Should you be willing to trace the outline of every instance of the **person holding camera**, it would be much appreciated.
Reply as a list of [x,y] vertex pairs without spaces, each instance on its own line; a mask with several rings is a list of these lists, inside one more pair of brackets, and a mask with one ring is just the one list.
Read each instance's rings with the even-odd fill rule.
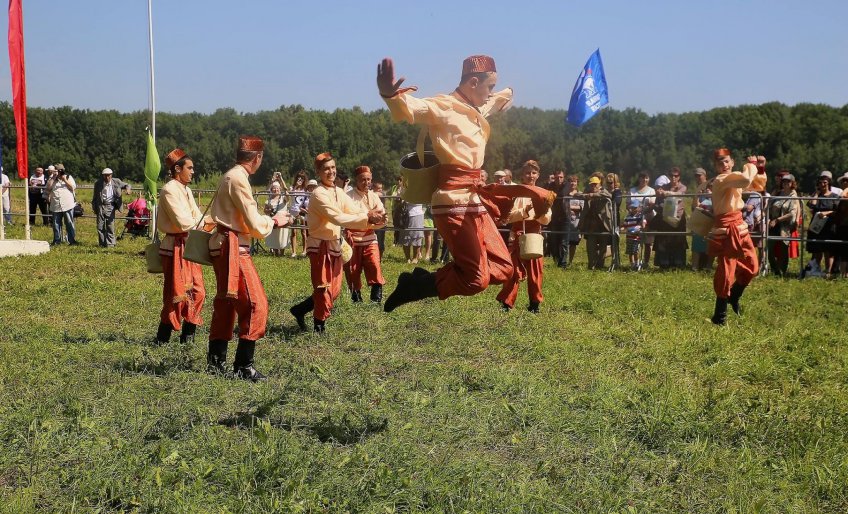
[[[269,196],[263,210],[265,215],[273,217],[280,211],[287,211],[288,206],[286,201],[287,199],[283,192],[285,188],[285,183],[279,173],[275,173],[274,178],[269,187]],[[283,256],[284,249],[289,245],[289,228],[275,227],[269,236],[265,238],[265,242],[272,255],[277,256]]]
[[[308,182],[308,178],[306,172],[302,170],[295,175],[293,182],[293,186],[287,191],[290,198],[288,205],[289,213],[293,221],[293,225],[300,227],[304,227],[308,204],[308,199],[309,193],[307,192]],[[292,228],[290,240],[291,246],[291,253],[290,257],[306,256],[306,231],[302,228]],[[298,235],[302,243],[303,251],[302,256],[298,251]]]
[[122,184],[112,178],[113,172],[110,168],[104,168],[101,174],[101,178],[95,183],[92,201],[92,207],[97,219],[98,242],[100,247],[114,247],[116,243],[115,236],[115,212],[121,210],[122,204],[122,197],[120,189]]
[[67,240],[69,245],[77,245],[73,212],[76,202],[74,194],[76,184],[72,176],[66,172],[65,167],[61,164],[48,166],[50,177],[47,182],[48,201],[52,215],[53,227],[53,240],[51,245],[59,245],[63,240],[63,231],[62,227],[63,221],[67,232]]

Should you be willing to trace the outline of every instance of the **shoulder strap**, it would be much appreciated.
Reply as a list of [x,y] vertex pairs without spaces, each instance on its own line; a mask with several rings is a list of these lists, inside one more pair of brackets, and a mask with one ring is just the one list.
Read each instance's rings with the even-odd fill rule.
[[217,196],[219,188],[220,188],[220,182],[210,202],[207,206],[195,227],[196,231],[197,230],[203,222],[209,209],[215,200]]

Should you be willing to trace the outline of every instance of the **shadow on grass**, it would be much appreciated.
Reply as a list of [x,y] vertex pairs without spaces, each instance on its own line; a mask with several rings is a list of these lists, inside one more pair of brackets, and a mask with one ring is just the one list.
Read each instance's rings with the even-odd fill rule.
[[[266,336],[278,339],[283,342],[290,342],[296,335],[309,332],[301,332],[295,321],[290,315],[288,319],[284,319],[281,324],[268,325],[266,332]],[[290,320],[292,323],[288,324]]]
[[95,342],[101,343],[105,342],[109,343],[118,342],[130,345],[147,346],[156,346],[153,335],[140,337],[135,336],[130,336],[124,333],[88,333],[74,334],[65,332],[62,337],[62,343],[69,344],[83,345]]
[[343,445],[348,445],[360,442],[366,438],[385,431],[388,427],[388,418],[375,418],[368,414],[360,419],[352,420],[345,414],[336,422],[330,415],[325,416],[318,421],[301,427],[320,441],[326,443],[335,443]]
[[317,421],[293,422],[280,419],[271,416],[272,410],[278,405],[284,405],[287,400],[287,393],[268,400],[248,409],[220,419],[218,424],[232,428],[249,429],[259,426],[263,421],[275,428],[287,431],[302,430],[317,438],[320,442],[347,445],[358,443],[368,437],[385,431],[388,427],[388,419],[383,417],[378,418],[369,414],[352,416],[346,413],[336,420],[330,415],[326,415]]
[[114,369],[124,374],[129,374],[150,375],[159,377],[166,376],[174,372],[189,371],[195,371],[193,364],[193,360],[186,354],[175,354],[166,356],[161,358],[157,358],[150,355],[143,355],[139,357],[130,357],[122,359],[114,365]]

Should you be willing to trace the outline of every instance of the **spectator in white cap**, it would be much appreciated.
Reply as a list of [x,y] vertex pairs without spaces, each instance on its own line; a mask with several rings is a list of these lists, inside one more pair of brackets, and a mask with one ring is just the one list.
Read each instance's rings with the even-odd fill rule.
[[824,170],[819,173],[819,178],[825,177],[829,180],[830,186],[830,192],[834,193],[841,196],[842,188],[834,185],[835,181],[832,172],[828,170]]
[[99,247],[114,247],[116,243],[115,234],[115,213],[121,210],[122,204],[122,198],[119,184],[113,178],[113,171],[109,168],[104,168],[101,173],[101,178],[97,180],[94,186],[92,202],[92,207],[96,216]]
[[500,184],[505,184],[506,182],[506,172],[503,170],[499,170],[494,172],[494,175],[495,183]]

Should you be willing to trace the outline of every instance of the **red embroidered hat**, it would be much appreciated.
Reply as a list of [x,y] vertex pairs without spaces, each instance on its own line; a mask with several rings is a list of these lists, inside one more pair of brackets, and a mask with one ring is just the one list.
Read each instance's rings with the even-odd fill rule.
[[186,152],[179,148],[177,148],[168,153],[165,157],[165,164],[167,169],[172,169],[177,162],[186,156]]
[[254,136],[239,136],[238,150],[241,151],[259,152],[264,151],[264,143],[262,139]]
[[358,167],[354,170],[354,175],[357,176],[364,173],[371,173],[371,168],[365,165],[363,165]]
[[323,163],[334,159],[330,152],[324,152],[317,155],[314,161],[314,166],[315,170],[319,170],[320,167],[322,167]]
[[463,62],[462,73],[463,76],[473,73],[484,72],[497,72],[494,59],[492,57],[484,55],[475,55],[466,58]]
[[722,159],[727,156],[730,156],[731,154],[730,150],[726,148],[720,148],[715,150],[713,156],[714,160],[718,160]]

